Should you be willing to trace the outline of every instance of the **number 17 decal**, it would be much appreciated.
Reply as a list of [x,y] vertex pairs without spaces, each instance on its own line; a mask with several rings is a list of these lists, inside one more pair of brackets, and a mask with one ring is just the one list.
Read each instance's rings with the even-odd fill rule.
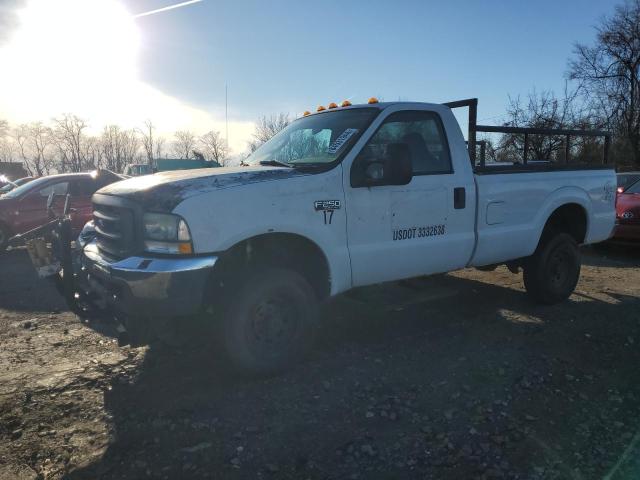
[[325,225],[331,225],[334,211],[341,208],[341,204],[340,200],[319,200],[314,202],[314,207],[315,211],[319,211],[323,212],[323,219]]

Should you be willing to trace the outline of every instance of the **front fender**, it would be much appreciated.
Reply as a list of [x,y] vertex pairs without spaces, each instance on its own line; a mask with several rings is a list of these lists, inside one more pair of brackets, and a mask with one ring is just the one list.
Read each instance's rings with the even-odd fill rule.
[[[195,252],[202,254],[226,251],[238,243],[259,235],[277,233],[294,234],[305,238],[316,244],[326,257],[331,275],[331,293],[336,294],[351,287],[351,271],[346,239],[346,212],[344,208],[344,196],[341,180],[341,167],[337,166],[331,171],[288,179],[229,188],[191,197],[180,203],[173,211],[187,220],[193,239]],[[339,205],[330,217],[314,208],[315,202],[323,200],[337,200]]]

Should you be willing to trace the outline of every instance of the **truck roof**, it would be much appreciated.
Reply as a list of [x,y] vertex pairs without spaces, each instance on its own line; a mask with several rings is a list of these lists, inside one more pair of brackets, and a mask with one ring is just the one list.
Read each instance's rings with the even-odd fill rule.
[[345,107],[339,106],[331,108],[324,107],[325,110],[310,112],[307,116],[333,112],[345,110],[349,110],[359,108],[375,108],[379,110],[383,110],[388,107],[397,105],[412,106],[420,106],[434,108],[442,108],[443,104],[427,102],[403,101],[393,101],[391,102],[380,102],[357,104],[353,104]]

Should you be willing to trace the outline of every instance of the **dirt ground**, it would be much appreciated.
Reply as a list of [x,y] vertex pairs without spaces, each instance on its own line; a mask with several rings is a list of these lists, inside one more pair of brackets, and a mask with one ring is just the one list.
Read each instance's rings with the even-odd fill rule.
[[534,306],[523,292],[521,277],[501,268],[494,272],[469,271],[362,289],[337,298],[325,307],[320,337],[308,360],[282,376],[258,380],[236,378],[209,351],[160,347],[119,347],[107,327],[83,323],[66,309],[51,286],[37,279],[23,250],[14,250],[0,257],[0,479],[189,478],[383,479],[394,478],[447,479],[596,479],[625,480],[640,479],[640,250],[607,249],[603,254],[586,248],[582,278],[572,299],[555,307]]

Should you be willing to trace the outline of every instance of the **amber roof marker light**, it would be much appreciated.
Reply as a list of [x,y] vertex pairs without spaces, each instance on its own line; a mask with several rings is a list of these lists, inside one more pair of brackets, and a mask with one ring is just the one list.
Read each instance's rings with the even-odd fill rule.
[[341,103],[341,107],[347,107],[352,106],[352,104],[349,100],[345,100]]
[[336,103],[335,102],[331,102],[330,104],[329,102],[328,109],[334,109],[338,107]]
[[303,117],[304,115],[305,117],[311,114],[311,112],[309,111],[304,111],[303,113]]
[[326,110],[327,109],[323,106],[321,105],[319,106],[318,106],[316,111],[319,112]]
[[378,103],[378,99],[376,97],[373,97],[369,98],[369,99],[367,103],[370,104],[374,104]]

